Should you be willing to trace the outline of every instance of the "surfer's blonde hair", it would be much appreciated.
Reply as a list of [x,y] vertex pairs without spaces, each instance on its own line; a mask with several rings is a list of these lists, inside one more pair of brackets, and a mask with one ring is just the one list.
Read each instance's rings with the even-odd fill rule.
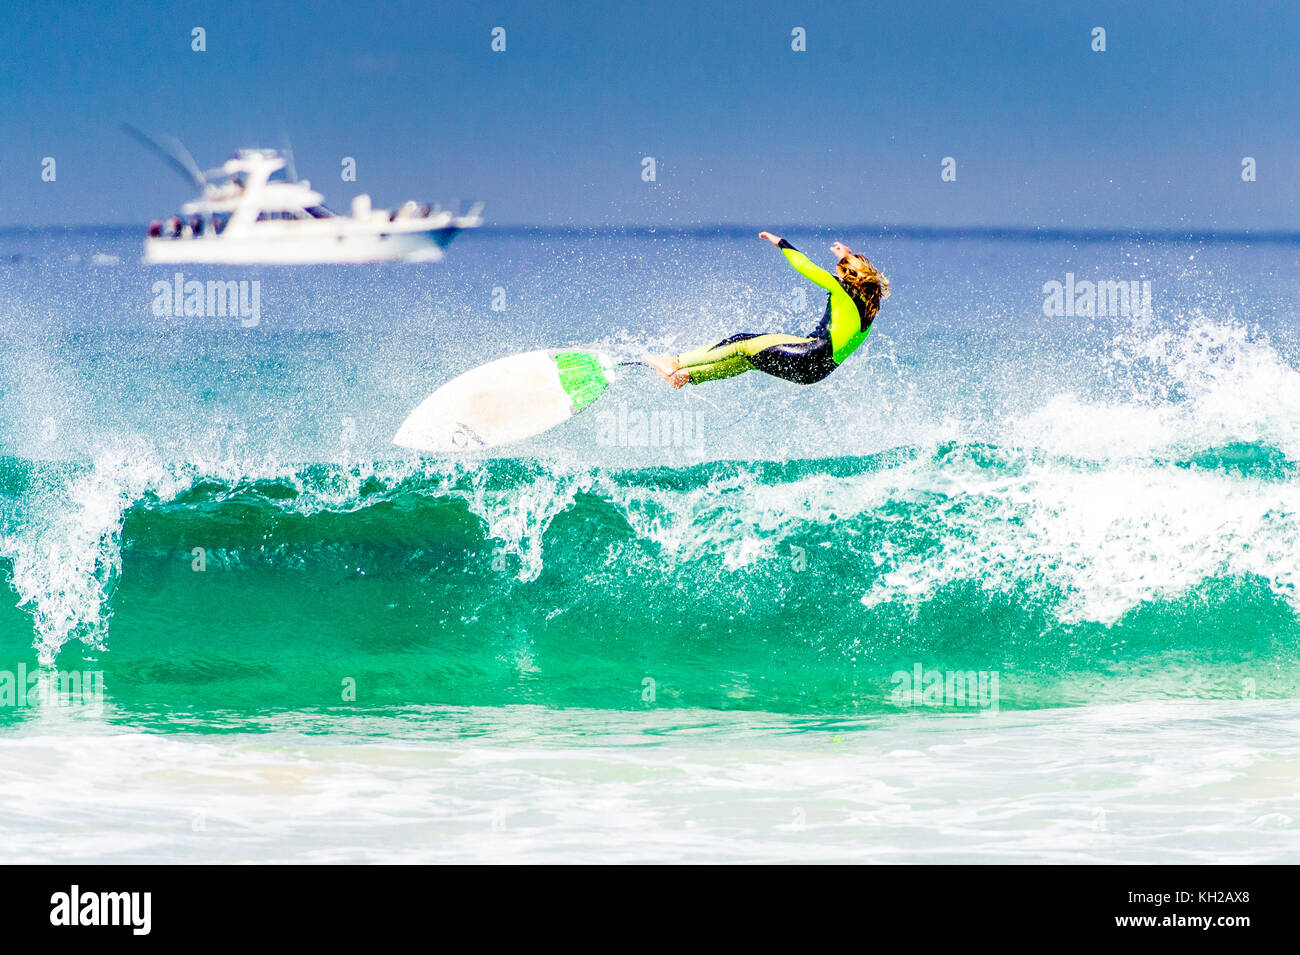
[[864,320],[868,322],[873,319],[880,306],[882,300],[890,295],[890,282],[865,256],[858,253],[851,253],[838,261],[836,277],[858,306]]

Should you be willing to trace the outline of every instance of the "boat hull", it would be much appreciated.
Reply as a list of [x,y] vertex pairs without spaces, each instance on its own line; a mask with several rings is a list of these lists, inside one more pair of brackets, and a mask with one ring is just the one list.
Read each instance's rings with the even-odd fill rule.
[[436,262],[443,258],[443,249],[460,229],[450,226],[427,230],[381,234],[344,232],[328,235],[300,236],[212,236],[192,238],[149,238],[145,240],[144,259],[149,264],[303,265],[308,264],[355,264],[391,261],[416,262]]

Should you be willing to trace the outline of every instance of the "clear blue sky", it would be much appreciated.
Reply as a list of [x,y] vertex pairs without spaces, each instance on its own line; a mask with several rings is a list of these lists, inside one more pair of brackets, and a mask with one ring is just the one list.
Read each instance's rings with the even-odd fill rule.
[[[337,208],[365,190],[381,205],[407,199],[484,198],[491,224],[848,224],[1287,229],[1300,227],[1300,6],[1293,2],[747,2],[566,2],[128,3],[28,3],[7,9],[0,26],[0,224],[138,223],[168,213],[193,190],[119,130],[121,122],[180,137],[206,168],[242,145],[277,145],[289,134],[300,168]],[[338,161],[355,156],[360,181],[341,182]],[[957,158],[957,182],[939,181],[943,156]],[[642,157],[658,160],[658,183],[641,181]],[[1243,156],[1257,158],[1258,182],[1241,182]],[[207,31],[207,53],[190,52],[190,29]],[[490,30],[507,28],[507,52],[490,51]],[[1091,52],[1090,30],[1106,28],[1108,52]],[[57,160],[57,183],[40,182],[44,156]],[[807,30],[807,53],[791,51],[791,29]]]

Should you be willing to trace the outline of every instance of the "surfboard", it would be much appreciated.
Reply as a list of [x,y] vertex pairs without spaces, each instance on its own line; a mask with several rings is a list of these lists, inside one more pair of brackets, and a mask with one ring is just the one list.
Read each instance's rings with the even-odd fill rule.
[[392,441],[399,446],[431,453],[456,453],[496,447],[529,438],[557,426],[591,405],[603,394],[614,376],[615,362],[599,352],[540,350],[500,358],[459,375],[439,388],[416,407],[398,429]]

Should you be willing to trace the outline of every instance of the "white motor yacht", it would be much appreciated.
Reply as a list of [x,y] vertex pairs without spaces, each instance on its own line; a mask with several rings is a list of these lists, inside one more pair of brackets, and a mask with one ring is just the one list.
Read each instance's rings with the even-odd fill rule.
[[202,174],[192,162],[182,163],[203,191],[199,197],[183,205],[179,216],[151,224],[145,244],[145,261],[156,264],[283,264],[364,263],[384,261],[439,261],[448,242],[459,232],[482,225],[481,202],[464,215],[409,201],[395,211],[372,209],[368,194],[355,196],[349,214],[339,214],[326,207],[322,195],[311,188],[309,182],[284,173],[291,160],[272,149],[241,149],[217,169]]

